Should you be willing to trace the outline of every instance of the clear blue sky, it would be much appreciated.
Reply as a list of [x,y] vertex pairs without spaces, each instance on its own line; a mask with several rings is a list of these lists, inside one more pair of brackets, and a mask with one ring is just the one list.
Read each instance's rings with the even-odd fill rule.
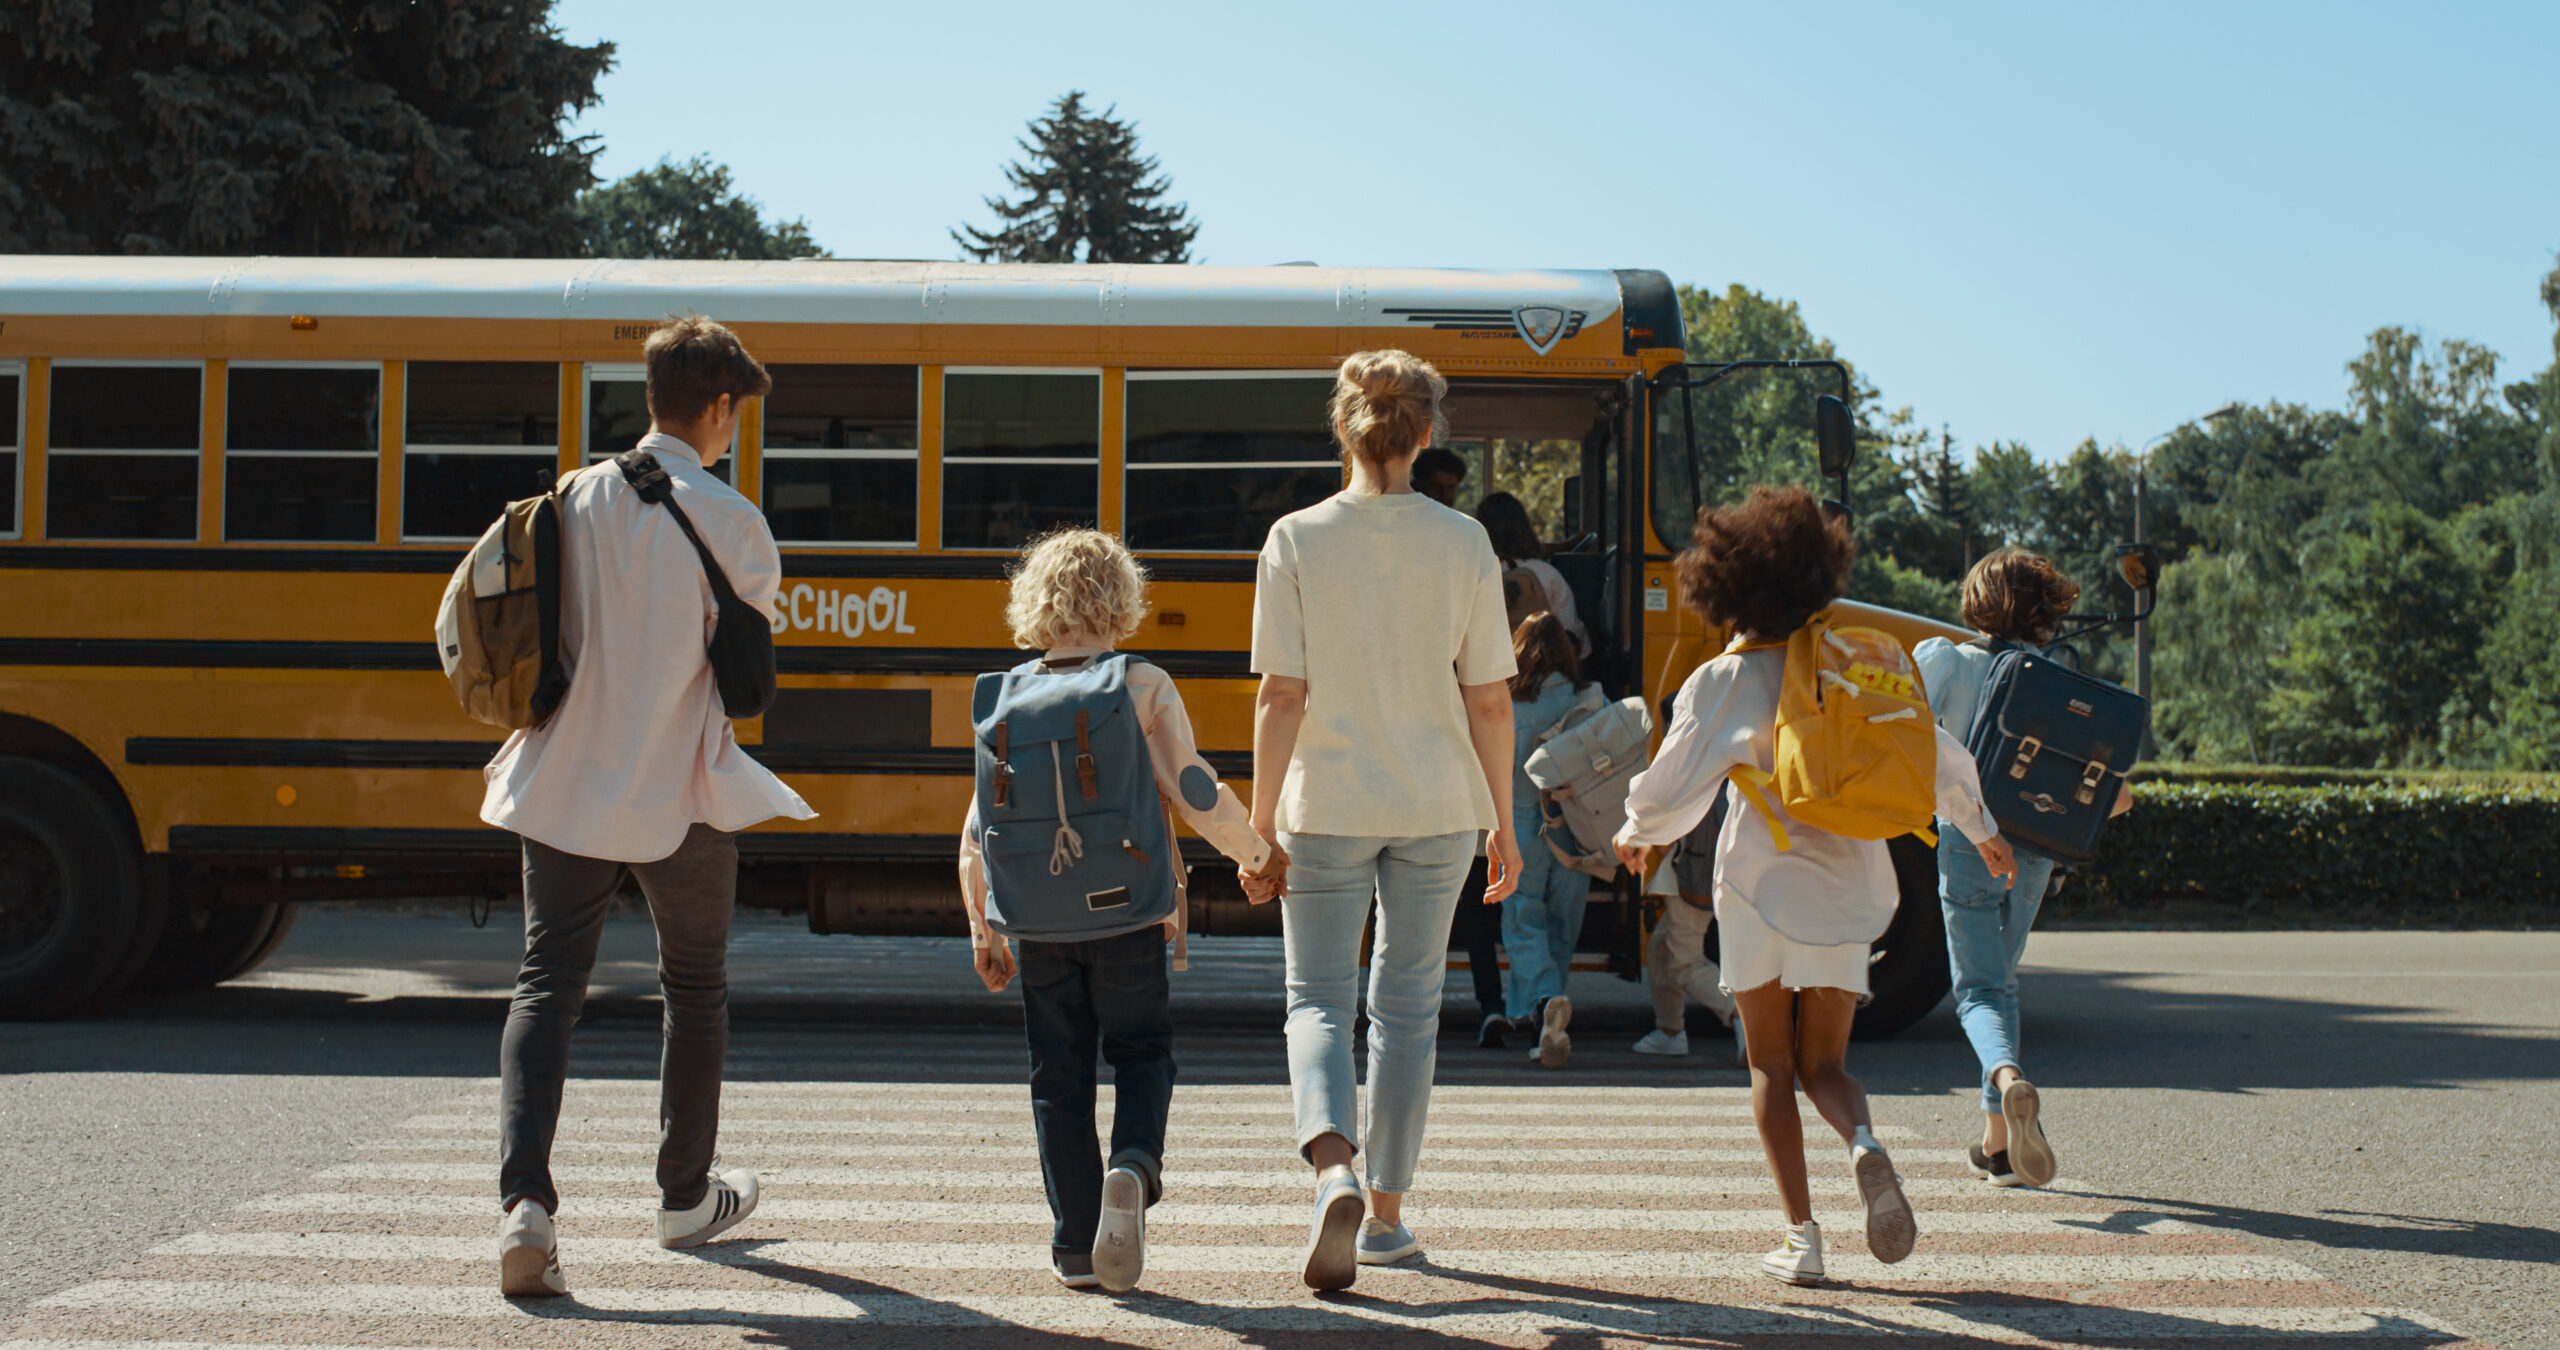
[[881,4],[567,0],[558,17],[573,38],[615,40],[621,62],[581,127],[603,135],[608,177],[672,156],[714,155],[775,215],[801,216],[838,256],[951,259],[950,225],[980,222],[1024,123],[1070,87],[1132,119],[1203,225],[1196,253],[1221,264],[1657,267],[1683,283],[1748,285],[1790,299],[1898,404],[1969,443],[2014,438],[2056,457],[2085,436],[2132,445],[2229,399],[2342,403],[2345,363],[2385,323],[2490,345],[2514,380],[2552,361],[2551,326],[2535,292],[2560,246],[2560,7],[2546,3],[2033,5],[1473,3]]

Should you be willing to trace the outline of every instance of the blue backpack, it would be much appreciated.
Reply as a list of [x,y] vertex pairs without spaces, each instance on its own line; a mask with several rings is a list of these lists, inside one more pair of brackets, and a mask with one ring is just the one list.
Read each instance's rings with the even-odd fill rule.
[[986,915],[990,928],[1009,937],[1048,942],[1084,941],[1114,936],[1172,919],[1177,895],[1174,844],[1126,676],[1132,656],[1112,652],[1076,668],[1051,671],[1038,658],[1010,670],[978,676],[973,695],[977,807],[989,884]]

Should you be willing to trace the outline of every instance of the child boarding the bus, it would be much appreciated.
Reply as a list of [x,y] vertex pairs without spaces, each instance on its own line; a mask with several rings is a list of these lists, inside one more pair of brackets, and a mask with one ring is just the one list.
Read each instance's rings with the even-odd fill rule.
[[[2040,1092],[2021,1069],[2018,965],[2054,872],[2055,860],[2020,847],[2013,875],[1999,878],[1965,837],[1942,831],[1938,846],[1941,905],[1947,933],[1957,1018],[1979,1060],[1985,1124],[1982,1142],[1968,1147],[1968,1161],[1977,1174],[1995,1186],[2045,1186],[2059,1170],[2056,1156],[2043,1128]],[[1962,738],[1971,730],[1996,655],[2008,647],[2046,651],[2080,596],[2080,589],[2044,556],[2013,547],[1993,551],[1970,570],[1961,587],[1962,616],[1982,637],[1962,644],[1930,637],[1913,649],[1934,717],[1951,734]],[[2129,789],[2121,789],[2110,813],[2118,815],[2132,807]]]
[[[1729,798],[1716,849],[1714,899],[1723,987],[1737,1002],[1752,1079],[1754,1119],[1787,1221],[1781,1245],[1762,1259],[1763,1274],[1794,1286],[1823,1280],[1823,1238],[1812,1210],[1795,1089],[1799,1085],[1847,1145],[1864,1210],[1867,1248],[1880,1262],[1896,1263],[1911,1253],[1918,1229],[1898,1175],[1872,1131],[1868,1097],[1844,1066],[1853,1015],[1869,995],[1869,947],[1893,918],[1900,893],[1884,841],[1817,829],[1782,806],[1785,793],[1753,789],[1781,767],[1777,734],[1783,691],[1803,705],[1789,641],[1841,595],[1856,551],[1844,519],[1831,518],[1806,490],[1759,488],[1742,504],[1702,511],[1677,569],[1681,593],[1709,627],[1732,633],[1732,645],[1683,682],[1657,756],[1633,783],[1617,844],[1620,860],[1641,875],[1654,849],[1689,834],[1723,792]],[[1925,709],[1866,699],[1933,754],[1936,814],[1972,839],[1992,872],[2008,874],[2014,865],[1982,802],[1973,761],[1960,744],[1927,721]],[[1896,661],[1909,659],[1887,638]]]
[[[1088,529],[1064,529],[1032,542],[1011,579],[1005,617],[1017,645],[1043,653],[1019,668],[981,677],[971,713],[978,740],[978,784],[963,825],[958,864],[976,971],[991,993],[1022,977],[1035,1131],[1052,1220],[1051,1269],[1067,1287],[1128,1291],[1144,1274],[1144,1210],[1160,1199],[1167,1118],[1176,1071],[1171,1044],[1167,943],[1181,969],[1185,930],[1183,874],[1165,803],[1250,875],[1267,882],[1283,876],[1287,858],[1253,831],[1249,810],[1202,759],[1175,683],[1157,666],[1113,650],[1145,616],[1145,573],[1116,537]],[[1113,1068],[1117,1104],[1107,1165],[1096,1134],[1097,1051]]]

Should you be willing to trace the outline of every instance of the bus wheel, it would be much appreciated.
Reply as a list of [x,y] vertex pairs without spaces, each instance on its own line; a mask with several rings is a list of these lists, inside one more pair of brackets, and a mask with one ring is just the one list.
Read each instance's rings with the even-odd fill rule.
[[102,992],[131,949],[144,899],[137,844],[117,813],[87,783],[48,762],[19,757],[0,757],[0,1018],[58,1016]]
[[1896,914],[1886,932],[1872,945],[1870,971],[1871,1001],[1857,1013],[1852,1029],[1855,1039],[1884,1039],[1907,1029],[1932,1011],[1953,986],[1940,903],[1935,850],[1911,835],[1887,841],[1900,893]]
[[274,903],[198,906],[181,903],[172,909],[158,947],[133,980],[139,990],[170,991],[209,987],[250,972],[271,956],[292,928],[297,912],[295,905]]

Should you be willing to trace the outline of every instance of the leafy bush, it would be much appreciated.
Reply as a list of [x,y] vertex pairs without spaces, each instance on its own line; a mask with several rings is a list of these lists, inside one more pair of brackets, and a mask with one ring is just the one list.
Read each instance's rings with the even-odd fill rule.
[[2215,907],[2251,907],[2267,901],[2329,917],[2388,920],[2412,913],[2546,921],[2560,913],[2560,779],[2520,774],[2506,785],[2351,780],[2355,771],[2321,771],[2350,781],[2315,783],[2151,782],[2136,788],[2136,810],[2114,823],[2095,863],[2065,891],[2067,908],[2086,914],[2171,901],[2199,901]]
[[2560,793],[2560,774],[2484,769],[2383,769],[2253,764],[2199,764],[2166,762],[2142,764],[2130,775],[2136,784],[2255,784],[2302,787],[2365,786],[2439,787],[2471,787]]

